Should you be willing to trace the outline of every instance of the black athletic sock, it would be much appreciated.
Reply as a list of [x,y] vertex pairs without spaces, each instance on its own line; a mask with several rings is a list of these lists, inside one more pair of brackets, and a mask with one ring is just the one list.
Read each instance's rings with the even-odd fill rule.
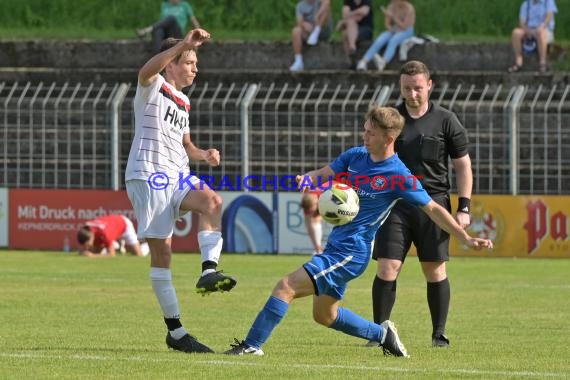
[[375,323],[379,324],[389,319],[392,310],[395,303],[397,285],[396,280],[392,281],[386,281],[381,279],[377,276],[375,276],[372,289],[373,318]]
[[164,318],[164,320],[166,324],[169,331],[173,331],[183,326],[182,325],[179,318]]
[[208,261],[210,260],[202,262],[202,272],[204,272],[206,270],[211,269],[215,270],[217,267],[217,263],[213,261]]
[[439,282],[433,283],[427,283],[427,298],[431,316],[433,329],[432,333],[432,337],[437,337],[445,333],[446,322],[448,314],[450,302],[450,285],[447,278]]
[[178,340],[187,335],[187,331],[185,329],[182,325],[179,318],[164,318],[164,320],[166,324],[169,331],[169,334],[173,339]]

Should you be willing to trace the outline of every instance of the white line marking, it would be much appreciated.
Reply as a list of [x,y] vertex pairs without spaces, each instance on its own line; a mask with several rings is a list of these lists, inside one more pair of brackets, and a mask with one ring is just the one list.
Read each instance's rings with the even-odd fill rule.
[[[554,372],[516,371],[504,371],[473,369],[416,369],[412,368],[364,366],[358,365],[336,365],[299,363],[299,364],[286,363],[282,364],[275,363],[251,362],[220,360],[200,360],[190,362],[193,364],[208,365],[249,366],[273,368],[279,367],[283,368],[318,369],[338,369],[408,373],[435,374],[447,373],[454,374],[466,374],[490,376],[531,377],[566,377],[568,373]],[[23,353],[0,353],[0,358],[51,360],[55,359],[66,360],[122,361],[131,361],[136,362],[140,361],[151,362],[180,362],[180,358],[152,358],[136,356],[131,356],[122,358],[113,356],[85,355],[77,355],[79,354],[68,355],[33,353],[21,352]]]

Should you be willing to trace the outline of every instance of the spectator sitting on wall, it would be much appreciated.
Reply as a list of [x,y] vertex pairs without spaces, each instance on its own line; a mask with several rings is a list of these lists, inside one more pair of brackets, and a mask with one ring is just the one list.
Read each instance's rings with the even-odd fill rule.
[[353,70],[356,65],[356,57],[357,45],[359,42],[372,39],[374,27],[373,21],[372,0],[344,0],[344,4],[342,10],[342,20],[339,21],[336,27],[337,32],[342,30],[343,44],[347,62]]
[[296,24],[292,31],[292,41],[295,58],[294,62],[290,67],[290,71],[294,72],[304,70],[304,65],[302,55],[303,40],[312,47],[320,41],[325,41],[329,39],[332,33],[333,27],[333,20],[331,10],[330,0],[300,0],[296,6]]
[[80,255],[90,257],[100,257],[107,256],[112,257],[116,255],[116,242],[124,241],[126,251],[136,256],[145,256],[150,252],[147,243],[140,244],[137,239],[137,235],[132,222],[123,215],[109,215],[87,221],[77,232],[77,240],[80,245]]
[[[384,23],[386,30],[378,36],[357,65],[357,70],[367,70],[368,62],[373,60],[378,71],[382,71],[385,67],[394,57],[397,49],[404,41],[413,36],[414,32],[415,16],[415,10],[412,4],[405,0],[391,0],[387,8],[383,6],[379,7],[384,14]],[[386,46],[383,56],[378,54],[381,49]]]
[[508,68],[508,72],[516,72],[520,71],[523,65],[523,50],[527,55],[537,50],[539,59],[539,72],[545,72],[548,70],[547,63],[547,50],[548,44],[554,42],[554,25],[555,27],[554,14],[558,11],[554,0],[526,0],[521,5],[519,12],[519,27],[513,28],[511,39],[515,60],[515,64]]
[[138,37],[142,38],[151,32],[152,40],[153,52],[159,52],[163,40],[170,37],[180,39],[184,36],[189,20],[194,29],[200,28],[200,24],[194,15],[192,7],[187,1],[182,0],[164,0],[161,6],[161,11],[160,20],[154,24],[137,30],[136,33]]

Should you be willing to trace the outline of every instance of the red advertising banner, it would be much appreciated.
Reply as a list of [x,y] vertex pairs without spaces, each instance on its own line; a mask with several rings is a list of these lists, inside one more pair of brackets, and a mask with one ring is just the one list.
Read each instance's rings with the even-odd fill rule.
[[[136,224],[134,212],[125,191],[95,190],[69,190],[9,189],[9,247],[19,249],[39,249],[62,250],[65,244],[69,244],[72,250],[77,250],[76,233],[78,229],[85,221],[109,214],[121,214],[127,216]],[[193,214],[187,214],[177,222],[173,237],[173,250],[181,252],[198,252],[197,235],[198,220]]]

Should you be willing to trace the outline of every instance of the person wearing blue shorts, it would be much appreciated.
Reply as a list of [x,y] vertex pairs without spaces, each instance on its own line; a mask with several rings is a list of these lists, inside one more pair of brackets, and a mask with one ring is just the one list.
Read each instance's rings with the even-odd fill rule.
[[410,172],[394,152],[394,142],[404,127],[404,119],[395,108],[375,106],[366,113],[363,136],[364,145],[346,150],[329,165],[296,178],[301,187],[307,183],[318,184],[320,179],[333,177],[342,183],[336,186],[348,185],[354,187],[360,197],[360,210],[353,221],[344,225],[334,227],[322,254],[314,256],[300,268],[281,279],[274,288],[271,295],[253,323],[244,341],[237,340],[225,354],[263,356],[262,346],[285,315],[289,305],[294,299],[313,295],[313,318],[317,323],[353,336],[378,342],[384,353],[402,357],[408,357],[407,350],[400,340],[393,322],[386,320],[379,324],[369,321],[349,310],[339,306],[349,282],[364,272],[370,259],[370,247],[376,231],[389,214],[392,207],[401,199],[419,206],[438,224],[465,244],[474,248],[492,247],[492,242],[485,239],[472,238],[460,227],[446,210],[431,199],[419,182]]

